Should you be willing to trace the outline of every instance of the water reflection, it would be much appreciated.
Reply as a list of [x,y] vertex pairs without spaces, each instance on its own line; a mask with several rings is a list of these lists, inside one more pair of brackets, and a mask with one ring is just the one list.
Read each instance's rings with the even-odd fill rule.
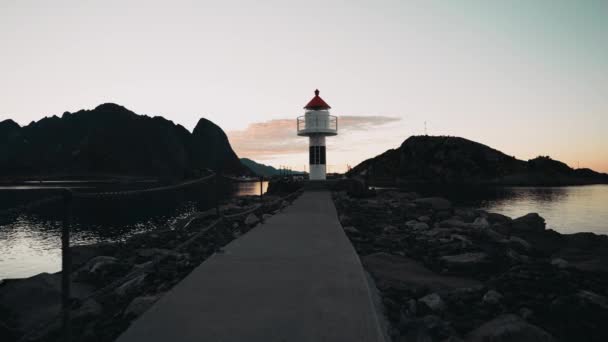
[[[135,234],[155,229],[172,227],[180,218],[184,218],[194,212],[211,208],[215,202],[215,190],[212,186],[206,185],[191,189],[185,189],[168,193],[148,194],[141,197],[136,196],[121,198],[81,199],[74,201],[71,231],[71,244],[76,245],[122,241]],[[11,217],[0,217],[0,279],[26,277],[42,272],[57,272],[60,268],[61,223],[63,207],[60,201],[26,213],[21,213]],[[54,187],[42,187],[28,191],[13,188],[0,190],[0,208],[11,208],[30,201],[58,194]],[[220,193],[222,197],[252,195],[260,195],[260,182],[242,182],[240,183],[224,184]],[[264,182],[262,190],[266,191],[268,183]]]

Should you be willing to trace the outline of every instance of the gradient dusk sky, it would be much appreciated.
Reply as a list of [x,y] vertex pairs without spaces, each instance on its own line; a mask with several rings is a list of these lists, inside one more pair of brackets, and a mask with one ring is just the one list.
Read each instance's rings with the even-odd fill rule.
[[295,136],[295,120],[317,87],[341,121],[341,135],[327,139],[329,171],[339,170],[401,144],[411,134],[423,134],[426,120],[429,134],[460,136],[486,144],[523,160],[546,154],[569,164],[608,172],[608,0],[488,1],[262,1],[174,1],[0,0],[0,121],[11,118],[21,124],[66,111],[93,108],[104,102],[116,102],[138,113],[163,116],[191,130],[201,116],[222,126],[239,156],[301,170],[307,162],[307,139]]

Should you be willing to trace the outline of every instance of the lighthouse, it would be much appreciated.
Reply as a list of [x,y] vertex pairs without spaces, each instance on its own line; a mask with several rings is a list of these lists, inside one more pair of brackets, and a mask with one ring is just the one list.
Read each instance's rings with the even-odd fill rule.
[[297,118],[297,132],[298,136],[309,136],[309,180],[326,180],[326,145],[325,141],[327,136],[333,136],[337,135],[338,127],[338,118],[329,114],[330,107],[319,95],[319,90],[317,89],[314,96],[304,108],[305,114]]

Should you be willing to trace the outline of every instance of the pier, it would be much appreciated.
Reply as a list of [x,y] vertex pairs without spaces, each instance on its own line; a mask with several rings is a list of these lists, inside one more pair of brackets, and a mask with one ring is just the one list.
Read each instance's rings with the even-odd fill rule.
[[354,249],[342,229],[329,190],[310,190],[305,192],[289,207],[279,214],[273,216],[205,261],[140,317],[118,338],[118,342],[145,341],[371,341],[385,341],[381,314],[376,307],[373,289]]

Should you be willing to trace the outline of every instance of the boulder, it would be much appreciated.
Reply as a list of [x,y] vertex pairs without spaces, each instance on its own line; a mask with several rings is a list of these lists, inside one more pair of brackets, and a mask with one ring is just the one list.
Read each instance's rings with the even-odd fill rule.
[[425,230],[429,229],[429,225],[427,223],[421,222],[417,222],[413,227],[413,229],[418,230]]
[[258,217],[255,214],[251,213],[246,218],[244,222],[247,226],[253,226],[259,222],[260,221]]
[[114,290],[115,294],[119,296],[123,296],[128,294],[137,292],[137,291],[142,285],[144,281],[146,276],[145,274],[141,274],[127,281]]
[[513,220],[509,217],[501,214],[495,213],[487,213],[487,219],[489,223],[494,224],[508,224]]
[[424,207],[428,207],[433,209],[436,210],[448,210],[452,208],[452,205],[450,201],[444,198],[438,197],[431,197],[427,198],[421,198],[414,200],[414,203]]
[[415,225],[419,223],[417,220],[410,220],[406,222],[405,225],[409,228],[413,229],[415,226]]
[[525,240],[519,237],[513,236],[512,235],[509,239],[509,246],[517,251],[522,252],[527,252],[531,250],[532,246]]
[[347,226],[343,228],[346,233],[354,235],[358,235],[359,234],[359,230],[352,226]]
[[482,299],[482,300],[484,304],[493,305],[498,305],[502,299],[504,297],[500,293],[494,290],[488,290],[484,295]]
[[490,224],[486,218],[482,217],[477,217],[472,224],[472,227],[480,229],[485,229],[491,226],[490,225]]
[[534,232],[541,231],[545,230],[546,226],[545,221],[541,216],[536,213],[531,213],[515,219],[512,222],[512,229],[516,231]]
[[464,228],[468,227],[468,224],[463,221],[459,219],[453,218],[449,218],[451,219],[444,220],[440,222],[440,227],[445,227],[449,228],[451,227]]
[[156,295],[154,296],[142,296],[134,298],[127,307],[124,312],[122,316],[127,316],[138,317],[150,308],[160,297],[160,295]]
[[262,217],[263,220],[265,221],[272,217],[272,215],[270,214],[263,214]]
[[608,322],[608,300],[606,297],[590,291],[584,290],[580,290],[573,294],[558,297],[549,306],[552,317],[557,322],[561,322],[557,327],[560,331],[560,336],[564,337],[563,339],[569,341],[608,341],[608,331],[606,328],[606,322]]
[[565,260],[561,258],[555,258],[551,260],[551,264],[556,267],[562,269],[564,269],[568,267],[569,265],[569,263]]
[[524,341],[547,342],[551,342],[555,341],[551,335],[539,327],[529,324],[518,316],[513,314],[505,314],[485,323],[467,335],[465,340],[468,342],[485,342],[489,341],[496,342],[517,342]]
[[418,299],[418,308],[421,313],[439,313],[443,312],[446,308],[445,304],[441,297],[437,293],[433,293]]
[[487,260],[487,255],[482,252],[467,252],[462,254],[442,256],[440,259],[449,268],[468,269],[472,267],[477,266],[486,262]]
[[420,216],[419,218],[418,216],[418,221],[427,223],[432,219],[428,216]]

